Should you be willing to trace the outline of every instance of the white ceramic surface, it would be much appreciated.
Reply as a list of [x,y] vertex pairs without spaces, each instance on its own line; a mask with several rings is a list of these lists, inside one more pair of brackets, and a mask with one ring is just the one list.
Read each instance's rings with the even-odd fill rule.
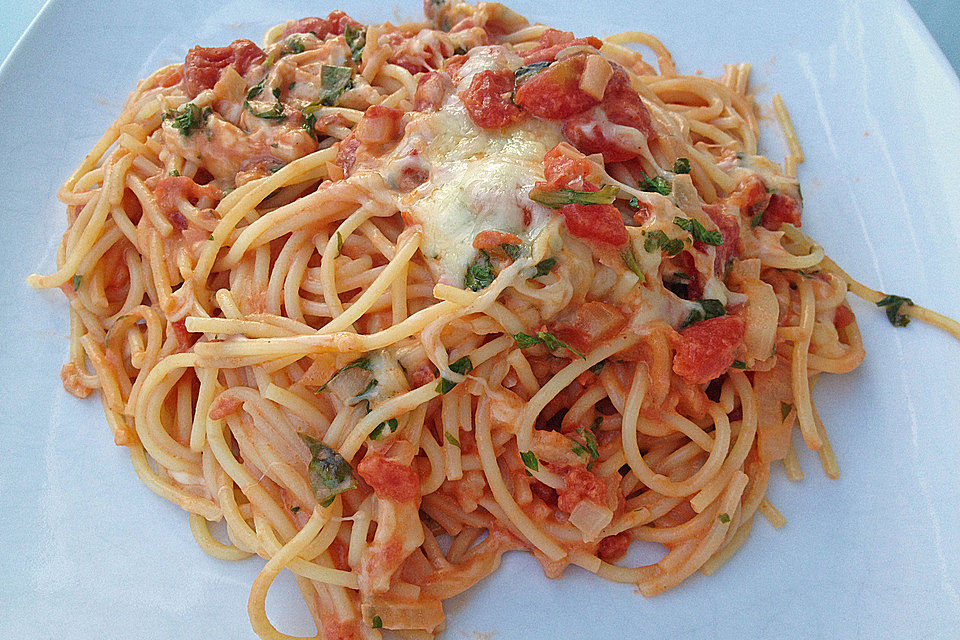
[[[252,638],[244,609],[249,588],[261,560],[229,565],[206,557],[191,540],[185,514],[152,494],[135,479],[124,450],[114,447],[96,398],[81,402],[63,393],[57,373],[68,349],[66,304],[58,292],[35,293],[24,282],[29,272],[50,272],[65,218],[54,192],[117,113],[136,80],[161,64],[179,61],[192,44],[220,45],[242,36],[258,41],[266,27],[288,17],[326,13],[339,5],[324,3],[168,0],[161,3],[53,0],[0,72],[0,413],[0,637],[93,639]],[[815,394],[841,464],[841,480],[826,480],[814,455],[802,452],[806,480],[794,486],[777,469],[769,495],[789,520],[778,532],[760,517],[745,548],[713,577],[697,576],[670,592],[650,600],[573,568],[560,581],[547,581],[531,556],[510,553],[497,573],[449,604],[447,640],[476,637],[585,639],[634,638],[956,638],[960,627],[960,429],[960,345],[936,329],[913,323],[908,329],[891,328],[882,312],[854,300],[869,355],[861,368],[845,377],[825,376]],[[586,36],[637,27],[658,34],[672,49],[681,69],[719,75],[723,62],[753,62],[754,86],[765,104],[779,90],[791,110],[808,157],[800,171],[805,199],[805,227],[841,265],[863,280],[960,318],[960,84],[907,4],[888,0],[789,3],[697,0],[669,4],[648,2],[537,3],[531,0],[511,3],[530,17]],[[268,609],[283,630],[311,636],[313,628],[288,575],[271,592]],[[420,4],[412,1],[385,14],[370,0],[342,7],[362,21],[416,17]],[[780,158],[783,145],[767,117],[766,149]]]

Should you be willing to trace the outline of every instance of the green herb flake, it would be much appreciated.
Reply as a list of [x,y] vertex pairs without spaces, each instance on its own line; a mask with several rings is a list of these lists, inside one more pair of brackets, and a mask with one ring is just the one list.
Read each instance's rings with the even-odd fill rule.
[[684,157],[680,157],[674,162],[673,169],[674,174],[689,174],[691,169],[690,160]]
[[597,375],[601,373],[603,369],[606,365],[607,361],[605,358],[589,368],[588,371]]
[[729,523],[731,519],[728,513],[721,513],[718,518],[721,523],[725,524]]
[[751,227],[755,227],[759,226],[762,222],[762,217],[765,209],[754,214],[751,218]]
[[168,172],[168,175],[172,177],[180,177],[181,173],[177,170],[175,169]]
[[354,368],[358,368],[367,371],[372,371],[371,359],[367,357],[362,357],[348,364],[334,372],[328,381],[318,388],[316,393],[320,393],[326,389],[332,380],[345,371]]
[[[464,375],[468,374],[474,368],[468,356],[464,356],[453,363],[449,367],[451,371]],[[458,384],[442,377],[436,388],[441,395],[445,394],[454,388]]]
[[637,197],[636,196],[632,196],[628,201],[628,206],[633,209],[639,209],[639,201]]
[[324,106],[335,106],[339,101],[343,93],[351,87],[354,70],[350,67],[346,67],[331,65],[323,65],[321,68],[321,92],[318,102]]
[[651,178],[641,169],[641,178],[638,182],[638,186],[642,191],[649,192],[656,192],[667,197],[671,192],[671,187],[669,182],[661,176],[658,176]]
[[369,403],[369,401],[372,396],[375,389],[379,384],[378,380],[374,378],[375,379],[370,380],[363,390],[358,394],[354,396],[346,402],[347,406],[354,406],[365,401]]
[[357,488],[350,464],[343,458],[341,454],[318,439],[301,432],[299,435],[310,451],[312,458],[308,466],[310,483],[317,500],[325,507],[331,504],[335,496],[349,489]]
[[315,113],[303,113],[304,117],[304,121],[302,127],[311,137],[315,141],[319,141],[316,128],[317,119]]
[[596,437],[592,432],[582,427],[578,427],[575,432],[583,439],[582,443],[576,440],[573,440],[572,450],[576,455],[587,456],[593,461],[599,459],[598,445]]
[[301,509],[301,507],[297,506],[293,506],[295,507],[291,507],[290,510],[293,514],[297,514]]
[[616,199],[620,188],[610,185],[593,192],[568,189],[560,189],[552,191],[531,191],[529,198],[540,204],[551,208],[558,209],[570,204],[585,205],[612,204]]
[[742,361],[738,360],[734,360],[732,364],[732,368],[741,369],[746,369],[747,367],[746,363]]
[[214,235],[212,234],[211,233],[207,239],[211,241],[214,240]]
[[339,255],[342,249],[343,245],[343,239],[342,234],[338,231],[336,232],[337,244],[336,243],[337,250],[337,254]]
[[515,72],[515,81],[517,85],[528,80],[550,66],[551,62],[543,61],[520,66]]
[[910,298],[894,295],[887,295],[875,304],[879,307],[886,307],[886,312],[889,322],[896,327],[904,327],[908,325],[910,321],[910,317],[900,311],[904,304],[908,307],[915,305]]
[[539,462],[535,454],[531,451],[526,451],[524,452],[520,452],[520,456],[525,466],[529,469],[533,471],[539,471]]
[[398,421],[395,417],[381,423],[371,432],[370,437],[371,440],[377,440],[384,435],[388,435],[394,433],[398,427]]
[[285,42],[285,52],[291,54],[298,54],[303,52],[305,48],[299,36],[295,35],[291,35]]
[[663,230],[655,230],[647,234],[644,241],[644,250],[650,253],[660,250],[669,256],[676,256],[683,248],[683,241],[678,238],[670,238]]
[[82,279],[82,275],[76,274],[72,277],[72,281],[73,291],[77,291],[80,285]]
[[445,438],[447,442],[461,450],[462,447],[458,439],[449,432],[445,432]]
[[726,314],[726,309],[720,301],[715,299],[702,299],[693,301],[697,306],[691,311],[681,326],[681,330],[701,321],[722,316]]
[[513,260],[517,260],[520,256],[522,252],[521,246],[517,244],[505,244],[500,245],[502,249],[508,257]]
[[639,277],[641,282],[645,281],[645,275],[641,268],[634,252],[632,244],[620,251],[620,255],[626,267],[632,272]]
[[245,102],[245,106],[253,116],[264,119],[282,121],[286,119],[283,105],[280,100],[281,91],[280,88],[274,88],[271,92],[275,100],[275,104],[269,109],[261,111],[254,111],[249,102],[251,93],[255,96],[261,93],[263,80],[261,83],[252,89],[248,94],[247,102]]
[[371,625],[373,629],[378,629],[383,627],[383,623],[381,617],[378,615],[374,615],[371,620]]
[[255,98],[261,94],[265,83],[267,79],[265,76],[261,81],[252,87],[248,92],[245,98],[247,102]]
[[492,270],[489,256],[485,251],[481,250],[478,258],[468,266],[464,281],[466,287],[474,291],[479,291],[485,288],[491,284],[495,277]]
[[196,130],[202,128],[206,121],[212,113],[212,109],[208,107],[201,108],[192,102],[188,102],[183,104],[175,110],[171,109],[167,110],[163,117],[164,121],[168,119],[173,121],[172,126],[178,130],[183,136],[188,137]]
[[523,333],[513,334],[513,337],[519,349],[526,349],[538,344],[544,344],[549,350],[553,351],[561,349],[566,349],[579,356],[585,359],[584,354],[565,343],[551,333],[544,331],[537,331],[534,336]]
[[709,245],[719,246],[723,244],[723,238],[721,233],[717,230],[712,230],[708,231],[699,220],[677,217],[673,220],[675,225],[691,233],[694,240]]
[[784,420],[786,419],[793,407],[790,403],[781,402],[781,419]]
[[346,42],[351,52],[351,60],[355,62],[359,62],[362,56],[362,52],[366,43],[366,30],[359,27],[355,27],[351,25],[347,25],[344,31],[344,35]]
[[534,268],[535,272],[532,278],[538,278],[548,274],[557,264],[557,260],[554,258],[547,258],[536,264]]

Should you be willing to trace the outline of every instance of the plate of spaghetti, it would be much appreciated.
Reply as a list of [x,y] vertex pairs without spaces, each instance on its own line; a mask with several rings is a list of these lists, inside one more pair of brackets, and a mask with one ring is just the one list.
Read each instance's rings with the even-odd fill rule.
[[[953,183],[960,89],[906,8],[889,5],[901,19],[882,38],[905,37],[900,70],[872,57],[879,45],[858,40],[886,12],[843,8],[826,34],[786,10],[685,8],[680,16],[655,16],[602,1],[591,17],[572,7],[427,0],[422,17],[387,20],[371,3],[323,8],[221,6],[200,21],[170,7],[159,24],[122,10],[144,33],[91,60],[71,38],[54,60],[32,59],[34,75],[65,84],[24,90],[14,71],[42,44],[89,25],[92,14],[67,2],[49,5],[4,72],[1,101],[17,86],[24,104],[60,111],[70,124],[14,159],[44,176],[25,193],[26,168],[4,186],[23,209],[5,253],[19,281],[4,287],[19,309],[2,321],[11,346],[3,367],[14,426],[2,478],[12,591],[7,608],[20,637],[258,637],[266,640],[495,637],[499,638],[948,636],[959,625],[960,506],[957,384],[960,214]],[[917,96],[940,73],[943,102],[890,111],[890,88],[914,64]],[[86,75],[47,71],[72,56],[91,64]],[[87,123],[93,77],[108,98]],[[31,597],[66,603],[40,606],[45,619],[26,616]],[[31,349],[40,355],[31,380],[22,374]]]

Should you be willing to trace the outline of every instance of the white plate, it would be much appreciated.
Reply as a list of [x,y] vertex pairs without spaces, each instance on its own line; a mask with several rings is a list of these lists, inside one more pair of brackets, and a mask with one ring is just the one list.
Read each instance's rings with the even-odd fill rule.
[[[135,81],[161,64],[178,61],[193,44],[220,45],[242,36],[258,41],[268,25],[311,11],[322,16],[337,5],[282,2],[169,0],[157,3],[69,0],[50,3],[0,74],[0,297],[0,629],[9,638],[144,639],[203,637],[213,640],[253,637],[244,609],[260,559],[231,565],[207,558],[193,543],[184,513],[153,495],[137,481],[123,449],[114,447],[96,398],[80,402],[64,394],[57,373],[68,349],[65,299],[57,292],[35,293],[24,282],[30,272],[50,272],[65,218],[54,192],[114,117]],[[825,480],[814,455],[802,455],[807,480],[793,486],[777,470],[769,494],[789,522],[776,532],[760,517],[744,549],[713,577],[696,576],[672,592],[650,599],[572,568],[560,581],[547,581],[531,556],[508,553],[499,572],[447,605],[449,640],[496,632],[496,638],[802,638],[955,637],[960,624],[960,429],[960,345],[938,330],[917,324],[894,330],[881,312],[855,300],[868,355],[862,367],[849,376],[825,376],[815,394],[841,463],[841,480]],[[960,318],[960,154],[960,84],[908,5],[891,0],[803,3],[690,1],[679,3],[539,3],[531,0],[512,4],[530,17],[585,35],[639,28],[655,33],[674,51],[680,69],[718,76],[723,62],[754,62],[754,86],[765,104],[779,90],[790,108],[808,157],[801,169],[807,229],[841,265],[863,280]],[[272,590],[268,610],[284,631],[310,635],[314,631],[291,579]],[[343,7],[362,21],[418,17],[418,2],[385,16],[371,0]],[[767,118],[767,149],[780,158],[783,144]]]

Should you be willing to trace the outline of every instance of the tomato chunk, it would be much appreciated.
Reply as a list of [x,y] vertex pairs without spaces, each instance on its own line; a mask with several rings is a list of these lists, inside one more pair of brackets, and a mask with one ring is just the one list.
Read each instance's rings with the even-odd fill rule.
[[575,45],[589,45],[599,50],[603,43],[597,37],[575,38],[573,33],[550,28],[542,34],[537,45],[522,54],[525,64],[539,62],[554,61],[557,54],[565,48]]
[[558,499],[557,503],[558,509],[570,514],[578,504],[584,500],[603,505],[607,499],[607,488],[603,481],[595,474],[587,470],[585,465],[580,465],[567,468],[564,477],[564,486],[558,490]]
[[507,69],[495,71],[485,70],[475,74],[468,89],[459,94],[473,122],[484,129],[500,129],[511,125],[523,118],[523,113],[510,99],[515,87],[514,73]]
[[[716,205],[707,205],[702,208],[718,227],[724,242],[716,247],[714,270],[719,277],[723,274],[730,259],[738,254],[739,248],[740,224],[735,215],[724,212],[722,208]],[[696,249],[703,251],[707,247],[700,241],[693,243]]]
[[604,116],[592,111],[587,111],[576,115],[566,120],[563,125],[563,133],[577,149],[586,154],[601,153],[607,162],[617,162],[631,159],[640,154],[636,144],[631,144],[629,138],[616,135],[615,128],[604,127],[597,117],[605,117],[610,123],[636,129],[647,139],[655,137],[649,112],[642,102],[638,93],[630,86],[628,78],[622,69],[617,68],[608,83],[600,106]]
[[544,186],[546,190],[569,189],[583,190],[586,181],[599,179],[598,167],[581,153],[565,143],[560,143],[545,154],[544,159],[544,169],[545,181]]
[[628,533],[624,532],[603,538],[598,545],[597,552],[597,556],[602,560],[609,563],[618,560],[624,556],[629,548],[632,539]]
[[741,215],[751,219],[758,214],[762,214],[769,204],[771,197],[767,191],[765,183],[756,175],[751,175],[740,183],[734,190],[723,199],[724,203],[737,206],[740,211]]
[[737,351],[742,343],[745,329],[743,320],[734,316],[723,316],[700,321],[681,331],[675,345],[676,351],[673,363],[673,371],[692,384],[702,384],[717,378],[733,364]]
[[800,227],[802,209],[799,201],[791,196],[784,194],[773,194],[770,198],[769,204],[763,214],[761,224],[766,228],[774,231],[779,229],[783,223],[789,223]]
[[559,211],[564,217],[568,229],[573,236],[587,240],[605,244],[618,248],[627,244],[629,238],[621,213],[612,205],[608,204],[588,205],[571,204],[563,206]]
[[265,59],[265,54],[256,44],[246,39],[239,39],[225,47],[194,47],[187,53],[182,71],[184,86],[190,99],[194,97],[202,91],[213,87],[219,79],[224,69],[232,65],[240,75],[244,75],[250,67]]
[[378,498],[393,500],[399,502],[412,501],[420,495],[420,483],[419,476],[411,467],[374,453],[368,453],[357,467],[357,471],[364,480],[372,487]]
[[282,34],[284,38],[292,34],[313,32],[319,39],[323,39],[328,35],[343,35],[347,25],[360,28],[361,24],[340,10],[334,10],[326,18],[310,17],[290,22],[285,27]]
[[601,342],[613,337],[622,329],[626,322],[626,317],[618,308],[611,304],[598,301],[590,301],[579,306],[573,318],[564,320],[552,325],[551,330],[558,338],[581,351],[589,351]]
[[599,103],[596,99],[579,88],[580,79],[585,66],[586,54],[577,54],[553,64],[522,84],[516,91],[515,103],[534,116],[546,119],[563,120],[583,111]]

